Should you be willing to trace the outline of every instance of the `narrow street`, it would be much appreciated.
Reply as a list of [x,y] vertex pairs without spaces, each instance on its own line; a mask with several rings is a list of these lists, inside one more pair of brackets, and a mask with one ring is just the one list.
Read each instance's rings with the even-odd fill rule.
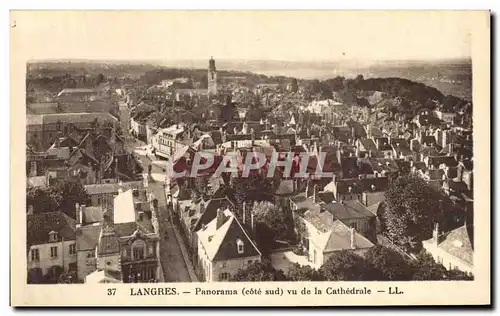
[[149,165],[152,165],[151,174],[152,179],[149,180],[149,188],[157,200],[159,209],[158,220],[160,228],[159,234],[161,239],[160,244],[160,260],[163,270],[165,282],[190,282],[192,281],[187,267],[183,257],[181,248],[174,234],[172,225],[167,217],[166,201],[164,189],[164,184],[165,174],[162,167],[159,163],[153,163],[152,159],[155,160],[154,156],[147,156],[147,152],[144,150],[145,144],[134,139],[129,133],[127,120],[129,116],[127,106],[120,106],[120,118],[123,130],[126,136],[127,144],[126,148],[131,152],[134,152],[135,156],[139,158],[144,169],[143,173],[147,174]]

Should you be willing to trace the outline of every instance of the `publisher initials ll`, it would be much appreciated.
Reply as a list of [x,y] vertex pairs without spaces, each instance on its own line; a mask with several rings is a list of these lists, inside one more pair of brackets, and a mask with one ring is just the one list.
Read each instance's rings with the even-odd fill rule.
[[387,294],[403,294],[403,291],[399,291],[398,287],[393,287],[395,288],[389,287],[389,293]]

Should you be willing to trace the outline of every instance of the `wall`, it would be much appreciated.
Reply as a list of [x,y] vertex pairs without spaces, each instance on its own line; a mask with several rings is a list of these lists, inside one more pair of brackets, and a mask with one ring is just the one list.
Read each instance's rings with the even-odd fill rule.
[[98,257],[97,260],[97,269],[101,269],[108,268],[116,270],[121,270],[120,255],[121,254],[113,254],[115,255],[102,256]]
[[257,256],[244,257],[236,259],[227,260],[219,262],[216,262],[211,265],[212,270],[211,271],[211,282],[225,282],[230,280],[223,280],[223,281],[219,279],[221,273],[229,273],[228,279],[235,275],[240,269],[244,269],[250,264],[249,261],[251,259],[252,263],[261,261],[261,257],[257,255]]
[[86,276],[97,269],[96,265],[97,261],[95,257],[95,251],[93,250],[86,250],[84,251],[78,251],[77,255],[77,259],[78,279],[80,280],[84,280],[85,276]]
[[421,244],[423,244],[424,249],[432,255],[434,259],[437,263],[441,263],[447,270],[451,270],[455,268],[462,271],[467,272],[473,273],[473,267],[454,256],[448,253],[434,244],[432,241],[425,241]]
[[[64,261],[64,270],[67,271],[70,263],[77,263],[77,257],[76,253],[71,255],[69,253],[69,249],[70,245],[75,245],[75,241],[73,240],[71,241],[57,242],[38,245],[31,246],[28,255],[27,269],[37,268],[41,268],[44,274],[53,266],[63,266]],[[39,261],[31,261],[31,249],[39,249]],[[51,248],[57,246],[58,248],[58,254],[57,258],[51,258],[50,254]]]

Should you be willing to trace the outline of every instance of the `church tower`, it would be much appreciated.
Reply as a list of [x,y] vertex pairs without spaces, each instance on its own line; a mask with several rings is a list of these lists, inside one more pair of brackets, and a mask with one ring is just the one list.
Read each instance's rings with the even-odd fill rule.
[[217,75],[215,63],[215,61],[212,56],[209,61],[208,76],[208,93],[211,95],[216,95],[217,93]]

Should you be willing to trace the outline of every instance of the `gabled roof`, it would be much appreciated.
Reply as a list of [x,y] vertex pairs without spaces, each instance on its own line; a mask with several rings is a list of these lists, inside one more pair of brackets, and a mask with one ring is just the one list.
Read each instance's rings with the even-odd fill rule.
[[[217,219],[212,220],[205,228],[197,232],[200,241],[208,256],[211,261],[221,261],[244,257],[261,255],[260,251],[236,218],[229,210],[225,210],[223,215],[227,217],[223,225],[217,229]],[[237,250],[237,240],[242,240],[244,247],[244,252],[240,255]]]
[[[443,241],[439,243],[438,247],[469,265],[473,266],[473,249],[471,241],[469,234],[465,225],[463,225],[458,228],[446,234]],[[432,238],[431,240],[427,240],[427,242],[432,242]]]
[[95,250],[99,239],[100,232],[101,226],[99,225],[88,225],[82,226],[77,228],[76,233],[76,243],[77,251]]
[[[334,251],[357,249],[369,248],[375,245],[374,244],[357,232],[353,230],[339,220],[335,220],[332,224],[327,241],[322,251],[326,253]],[[353,234],[353,245],[351,245],[351,234]]]
[[49,243],[49,233],[53,231],[53,232],[57,233],[57,242],[61,242],[64,237],[64,241],[75,240],[76,238],[76,221],[60,211],[54,211],[52,212],[48,212],[32,214],[27,214],[27,240],[28,248],[33,245],[36,245]]

